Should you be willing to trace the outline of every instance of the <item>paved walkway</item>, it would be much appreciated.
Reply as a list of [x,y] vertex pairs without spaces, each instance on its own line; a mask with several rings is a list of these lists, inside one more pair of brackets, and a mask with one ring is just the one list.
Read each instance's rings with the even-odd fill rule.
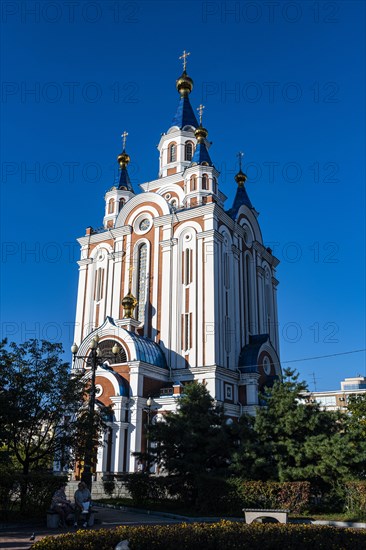
[[[34,533],[35,542],[46,536],[66,533],[77,531],[72,527],[53,529],[49,529],[40,523],[33,525],[29,523],[25,524],[13,525],[0,524],[0,549],[24,550],[31,548],[33,543],[30,539]],[[150,515],[146,513],[105,508],[96,508],[98,511],[98,522],[90,529],[113,528],[119,525],[163,524],[174,523],[179,523],[183,520],[161,515]]]

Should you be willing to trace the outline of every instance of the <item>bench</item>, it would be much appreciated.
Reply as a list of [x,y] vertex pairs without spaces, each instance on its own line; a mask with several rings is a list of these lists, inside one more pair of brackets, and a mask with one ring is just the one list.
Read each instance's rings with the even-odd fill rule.
[[47,528],[52,529],[57,529],[59,525],[60,517],[58,513],[56,511],[52,510],[48,510],[46,514],[47,514]]
[[[91,508],[88,512],[89,516],[88,523],[88,527],[90,527],[94,526],[95,520],[95,515],[99,513]],[[82,511],[81,516],[83,519],[84,514]]]
[[[56,511],[52,510],[48,510],[47,513],[47,528],[52,529],[56,529],[59,527],[60,517],[58,513]],[[88,513],[89,515],[88,523],[88,527],[90,527],[94,526],[95,520],[95,515],[99,513],[91,508]],[[83,517],[83,514],[81,514],[81,517]]]
[[287,523],[289,510],[267,509],[243,509],[245,516],[245,523],[249,524],[256,520],[263,518],[272,518],[276,519],[280,523]]

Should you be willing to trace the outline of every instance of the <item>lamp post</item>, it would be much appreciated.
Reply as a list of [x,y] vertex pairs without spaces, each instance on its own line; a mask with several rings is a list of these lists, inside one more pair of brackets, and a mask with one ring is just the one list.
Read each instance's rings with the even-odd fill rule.
[[146,443],[147,457],[146,466],[146,470],[149,475],[150,471],[150,437],[149,433],[151,418],[153,399],[149,396],[146,402],[146,408],[144,408],[145,413],[146,411],[147,417],[147,424]]
[[[84,466],[81,478],[86,484],[91,492],[92,488],[92,463],[94,444],[94,422],[95,412],[96,392],[95,383],[97,367],[103,362],[103,353],[98,345],[99,337],[95,336],[89,344],[90,354],[82,357],[77,355],[79,348],[75,342],[71,347],[71,351],[73,355],[73,362],[77,359],[87,359],[91,367],[91,375],[90,394],[88,406],[88,417],[87,434],[84,458]],[[115,343],[112,349],[112,353],[117,356],[120,351],[119,346]]]

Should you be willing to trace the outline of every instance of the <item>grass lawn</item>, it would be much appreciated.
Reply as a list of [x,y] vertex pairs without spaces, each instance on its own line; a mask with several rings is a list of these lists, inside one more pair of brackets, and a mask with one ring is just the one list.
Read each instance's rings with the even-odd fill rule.
[[[93,502],[103,504],[109,504],[119,506],[127,506],[133,508],[147,509],[157,511],[176,514],[191,517],[217,517],[221,515],[217,513],[201,513],[186,507],[181,503],[172,501],[158,502],[151,502],[147,505],[136,506],[131,499],[125,498],[111,498],[107,499],[94,500]],[[366,522],[366,517],[362,518],[357,517],[354,513],[345,512],[313,513],[308,512],[301,514],[289,514],[290,519],[309,520],[347,521],[350,522]],[[232,513],[221,514],[226,517],[242,517],[243,514],[238,510]]]

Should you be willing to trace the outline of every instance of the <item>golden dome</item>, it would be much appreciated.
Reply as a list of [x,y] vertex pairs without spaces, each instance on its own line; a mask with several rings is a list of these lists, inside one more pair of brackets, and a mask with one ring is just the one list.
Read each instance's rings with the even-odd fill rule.
[[178,91],[182,97],[187,95],[190,94],[193,88],[193,80],[187,75],[186,71],[183,71],[182,75],[177,79],[176,83],[176,87]]
[[121,169],[126,168],[126,167],[130,161],[130,157],[123,149],[123,151],[119,156],[118,154],[117,160],[119,164]]
[[238,185],[238,187],[243,187],[247,179],[247,176],[243,173],[241,169],[240,170],[237,174],[236,173],[235,179]]
[[130,291],[129,292],[122,300],[122,306],[124,310],[124,318],[132,318],[133,316],[133,312],[137,304],[137,301]]
[[208,132],[204,127],[200,126],[195,130],[195,136],[197,139],[198,143],[202,143],[207,137],[208,136]]

